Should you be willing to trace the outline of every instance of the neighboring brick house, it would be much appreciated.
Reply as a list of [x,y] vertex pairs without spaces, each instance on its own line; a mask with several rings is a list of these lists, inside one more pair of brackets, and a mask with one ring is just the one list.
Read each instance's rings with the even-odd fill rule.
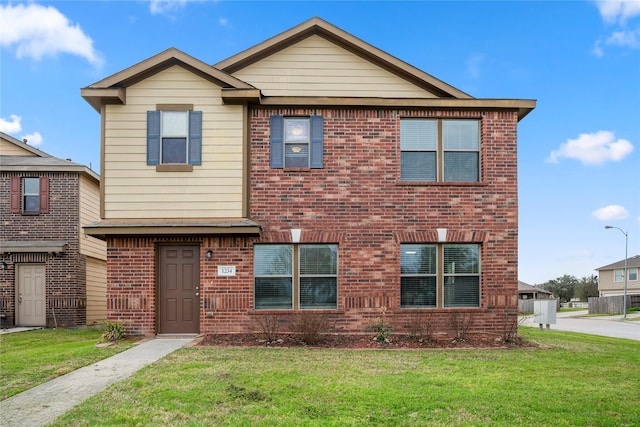
[[0,132],[0,313],[3,318],[3,326],[31,326],[64,327],[98,323],[106,320],[106,244],[101,240],[85,235],[82,225],[99,219],[99,175],[85,166],[52,156],[10,136]]
[[108,318],[125,322],[130,334],[225,333],[253,331],[262,320],[275,317],[284,321],[301,312],[325,314],[340,332],[361,332],[382,316],[397,331],[427,315],[444,332],[455,315],[473,317],[471,332],[498,334],[517,322],[518,270],[517,124],[536,106],[534,100],[476,99],[316,17],[212,66],[172,48],[81,90],[82,95],[101,115],[103,196],[100,221],[86,227],[87,233],[108,241]]

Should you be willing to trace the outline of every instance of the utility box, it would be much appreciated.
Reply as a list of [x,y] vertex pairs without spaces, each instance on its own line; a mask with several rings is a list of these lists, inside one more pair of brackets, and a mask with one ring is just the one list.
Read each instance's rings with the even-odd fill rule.
[[541,330],[545,324],[547,329],[550,329],[550,324],[556,324],[556,313],[557,303],[555,299],[549,299],[547,300],[534,300],[534,323],[538,323]]

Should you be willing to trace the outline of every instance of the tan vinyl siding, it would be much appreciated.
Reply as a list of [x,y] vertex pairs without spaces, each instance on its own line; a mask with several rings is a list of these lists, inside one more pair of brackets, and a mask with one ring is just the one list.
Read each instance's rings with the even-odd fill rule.
[[[127,88],[127,105],[109,105],[106,109],[104,164],[103,178],[105,185],[105,219],[128,218],[225,218],[242,216],[243,152],[243,111],[241,106],[222,105],[220,87],[178,66],[174,66]],[[155,109],[157,104],[192,104],[194,109],[203,112],[202,144],[202,165],[193,167],[192,172],[157,172],[155,166],[146,165],[146,112]]]
[[36,155],[2,138],[0,138],[0,155],[7,156],[31,156],[35,157]]
[[105,260],[98,259],[91,257],[86,257],[86,278],[87,296],[86,319],[87,325],[91,325],[103,323],[107,318],[107,304],[106,297],[107,291],[106,264]]
[[311,36],[260,61],[234,73],[235,77],[260,88],[264,96],[329,96],[352,97],[413,98],[434,98],[434,95],[356,55],[318,36]]
[[[84,176],[80,176],[80,231],[85,224],[100,220],[99,212],[100,202],[100,195],[98,183]],[[80,235],[80,253],[85,255],[103,260],[106,260],[106,242],[86,235],[83,230]]]

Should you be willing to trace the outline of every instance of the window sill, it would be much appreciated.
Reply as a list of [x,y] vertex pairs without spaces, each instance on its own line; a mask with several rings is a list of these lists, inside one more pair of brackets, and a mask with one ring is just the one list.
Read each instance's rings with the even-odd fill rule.
[[424,187],[428,186],[439,187],[486,187],[488,184],[484,182],[422,182],[417,182],[413,181],[411,182],[399,181],[395,184],[398,186],[408,186],[410,187],[415,186]]
[[189,164],[162,164],[160,165],[156,165],[156,172],[192,172],[193,170],[193,165]]
[[257,315],[296,315],[302,313],[313,313],[330,314],[334,313],[336,314],[340,314],[344,313],[344,310],[336,308],[326,309],[252,309],[252,314]]

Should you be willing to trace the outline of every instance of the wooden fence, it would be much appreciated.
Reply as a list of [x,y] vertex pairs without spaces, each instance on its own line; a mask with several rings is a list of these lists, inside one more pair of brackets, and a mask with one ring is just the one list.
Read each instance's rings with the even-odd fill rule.
[[[519,313],[528,314],[532,314],[534,311],[534,299],[519,299],[518,302],[518,311]],[[559,307],[559,300],[555,300],[558,304],[558,309]]]
[[[589,314],[622,314],[624,305],[624,298],[621,294],[620,296],[598,297],[589,297]],[[640,295],[627,295],[627,309],[634,307],[640,307]]]

